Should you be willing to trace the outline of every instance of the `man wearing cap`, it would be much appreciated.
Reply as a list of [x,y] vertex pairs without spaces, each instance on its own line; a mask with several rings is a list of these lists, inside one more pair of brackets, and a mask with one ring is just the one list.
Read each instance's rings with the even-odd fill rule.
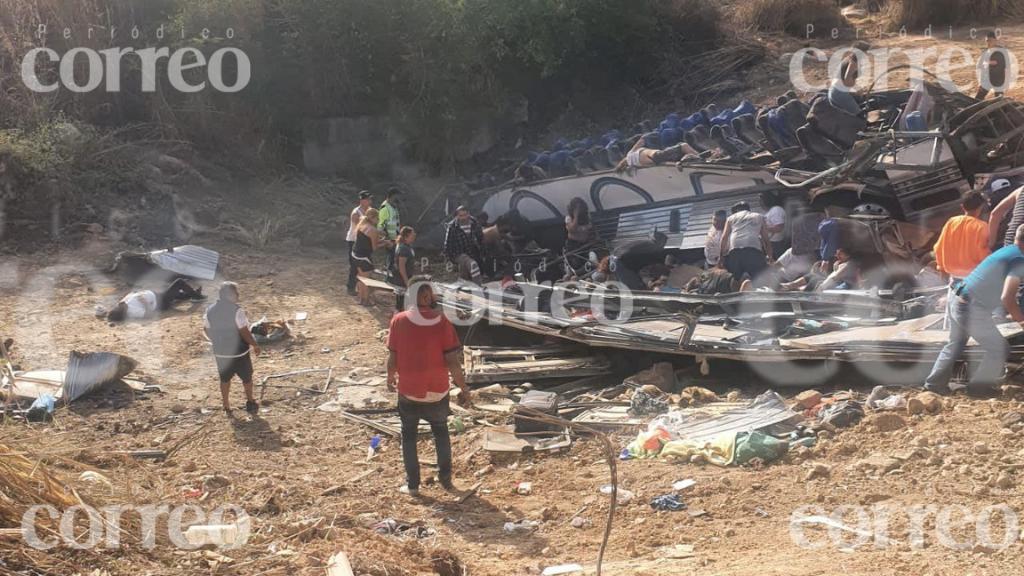
[[358,193],[359,203],[350,214],[350,227],[346,237],[348,246],[349,264],[349,275],[347,285],[347,289],[348,295],[353,296],[357,295],[356,287],[358,267],[356,263],[353,259],[353,251],[355,244],[359,223],[364,216],[371,205],[372,197],[369,191],[364,190]]
[[998,38],[994,32],[989,32],[986,36],[986,48],[979,59],[978,68],[979,88],[975,96],[976,100],[984,100],[988,95],[990,90],[999,98],[1005,90],[1007,61],[1005,49],[998,46]]
[[925,381],[925,389],[940,394],[951,393],[949,385],[955,365],[973,337],[985,355],[966,388],[968,393],[991,391],[1003,377],[1009,345],[997,327],[992,313],[1000,306],[1004,307],[1015,322],[1024,325],[1024,315],[1017,301],[1016,295],[1024,273],[1024,225],[1015,229],[1015,242],[992,253],[957,287],[950,308],[951,319],[949,341],[941,351],[931,372]]
[[947,306],[945,325],[948,330],[951,321],[950,310],[950,302],[954,299],[953,288],[958,285],[991,253],[989,249],[989,225],[979,218],[985,206],[985,199],[981,191],[971,191],[964,195],[961,202],[963,215],[954,217],[947,221],[934,248],[937,270],[950,277],[950,287]]

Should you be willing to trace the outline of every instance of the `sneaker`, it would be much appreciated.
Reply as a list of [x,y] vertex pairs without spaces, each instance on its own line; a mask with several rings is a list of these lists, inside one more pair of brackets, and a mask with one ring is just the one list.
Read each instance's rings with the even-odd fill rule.
[[258,403],[254,400],[247,400],[245,407],[246,412],[253,414],[257,413],[259,409]]
[[399,490],[400,493],[408,495],[415,497],[418,497],[420,493],[417,488],[410,488],[407,486],[402,486]]

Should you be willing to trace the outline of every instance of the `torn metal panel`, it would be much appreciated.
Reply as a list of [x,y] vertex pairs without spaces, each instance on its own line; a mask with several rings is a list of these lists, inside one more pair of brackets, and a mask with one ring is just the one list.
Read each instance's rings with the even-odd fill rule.
[[566,433],[551,437],[517,436],[513,426],[498,426],[484,430],[482,448],[491,452],[501,452],[524,453],[555,450],[571,446],[571,437]]
[[63,387],[62,399],[69,403],[91,392],[108,383],[119,380],[133,371],[137,365],[136,361],[128,357],[111,353],[80,353],[73,350],[70,354]]
[[518,381],[542,378],[577,377],[601,374],[611,370],[610,362],[603,356],[588,353],[585,349],[563,345],[547,345],[532,348],[514,347],[465,347],[464,352],[466,382],[475,384],[493,382]]
[[119,254],[114,265],[115,270],[125,264],[134,264],[141,262],[160,268],[179,276],[205,280],[213,280],[216,276],[217,269],[219,264],[219,253],[195,245],[185,245],[178,247],[145,253],[129,252],[123,252]]
[[699,413],[694,414],[692,420],[672,425],[668,429],[674,439],[697,440],[710,440],[726,433],[761,430],[776,425],[789,423],[794,424],[802,420],[803,416],[792,411],[778,394],[768,390],[746,406],[730,410],[715,416],[700,417],[704,415]]

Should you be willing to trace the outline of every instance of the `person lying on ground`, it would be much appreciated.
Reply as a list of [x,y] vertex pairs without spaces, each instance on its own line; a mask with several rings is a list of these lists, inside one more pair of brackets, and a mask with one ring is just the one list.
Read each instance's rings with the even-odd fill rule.
[[210,340],[217,367],[220,383],[223,409],[230,415],[231,409],[229,399],[231,380],[236,376],[242,381],[246,398],[245,410],[250,413],[256,413],[259,407],[254,397],[253,384],[253,367],[250,351],[258,357],[262,351],[250,332],[248,317],[239,305],[240,297],[238,285],[232,282],[224,282],[220,287],[218,300],[209,307],[204,316],[203,334]]
[[609,270],[621,283],[631,290],[640,291],[648,291],[648,286],[640,275],[640,271],[649,266],[664,264],[666,259],[665,248],[667,237],[664,233],[655,232],[650,239],[627,241],[614,249],[608,262]]
[[194,288],[184,279],[178,278],[167,289],[159,294],[149,290],[131,292],[119,301],[117,305],[107,313],[107,321],[112,322],[121,322],[129,319],[134,320],[151,319],[156,312],[169,310],[178,301],[190,300],[194,302],[204,300],[201,287]]
[[620,174],[628,168],[635,168],[659,165],[671,162],[678,162],[688,155],[699,155],[699,152],[686,143],[681,143],[663,150],[659,150],[645,147],[644,140],[642,137],[618,164],[614,170]]
[[754,287],[750,280],[740,280],[725,269],[716,267],[703,271],[701,275],[690,280],[684,288],[684,292],[705,295],[712,295],[751,291]]
[[818,261],[817,257],[817,253],[801,254],[795,254],[793,248],[785,250],[773,266],[780,283],[787,283],[792,282],[806,275],[811,273],[815,265]]
[[386,345],[389,352],[387,364],[387,390],[398,393],[398,407],[402,431],[402,454],[407,482],[399,491],[414,496],[419,496],[420,478],[420,465],[418,457],[417,431],[420,420],[425,420],[429,424],[434,441],[440,484],[447,492],[459,494],[452,480],[452,455],[447,419],[450,414],[449,375],[460,392],[459,399],[464,408],[471,407],[470,392],[466,384],[460,361],[460,343],[454,327],[448,319],[437,311],[437,301],[429,276],[420,275],[410,279],[410,297],[415,299],[416,307],[395,315],[391,321]]
[[793,281],[781,284],[779,291],[786,292],[804,289],[804,291],[821,291],[837,289],[858,289],[861,285],[861,272],[859,263],[851,257],[845,249],[839,248],[835,254],[836,262],[831,269],[826,261],[822,261],[816,264],[812,272]]
[[1016,298],[1024,274],[1024,225],[1015,230],[1015,242],[992,253],[956,288],[953,301],[950,307],[951,316],[949,340],[940,353],[924,385],[927,390],[942,395],[951,393],[949,385],[955,365],[959,360],[972,337],[984,354],[980,364],[971,377],[967,389],[968,393],[978,392],[983,394],[995,387],[1004,376],[1009,344],[998,329],[993,314],[1001,305],[1015,322],[1024,325],[1024,315]]

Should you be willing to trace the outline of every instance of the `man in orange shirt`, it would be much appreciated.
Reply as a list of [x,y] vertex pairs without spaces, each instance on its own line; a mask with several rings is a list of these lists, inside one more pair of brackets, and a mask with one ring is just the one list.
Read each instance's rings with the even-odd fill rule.
[[[953,300],[952,286],[958,284],[965,278],[991,253],[989,247],[989,224],[979,218],[985,206],[985,198],[980,191],[969,191],[962,197],[962,208],[964,215],[951,218],[945,225],[934,248],[938,272],[950,277],[950,291],[947,297],[947,301]],[[949,316],[947,304],[946,323],[948,328]]]

